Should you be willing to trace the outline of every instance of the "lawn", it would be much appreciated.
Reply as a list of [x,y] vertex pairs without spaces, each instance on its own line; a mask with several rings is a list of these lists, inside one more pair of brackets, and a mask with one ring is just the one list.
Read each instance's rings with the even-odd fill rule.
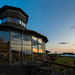
[[67,65],[72,66],[73,66],[73,61],[75,61],[75,58],[69,57],[57,57],[57,61],[56,59],[54,62]]
[[[64,57],[58,56],[60,57],[56,57],[58,58],[54,61],[53,62],[66,65],[73,66],[74,66],[73,63],[74,60],[75,62],[75,58],[69,57]],[[54,71],[62,73],[63,70],[65,70],[69,69],[71,71],[71,75],[75,75],[74,70],[66,67],[56,65],[52,64],[53,67],[57,67],[58,68]],[[62,70],[62,71],[61,72],[61,70]]]

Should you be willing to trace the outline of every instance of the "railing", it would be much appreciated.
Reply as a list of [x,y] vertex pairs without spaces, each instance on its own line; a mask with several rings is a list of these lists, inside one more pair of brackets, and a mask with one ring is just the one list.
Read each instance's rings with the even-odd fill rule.
[[[68,69],[71,71],[71,75],[75,75],[75,66],[69,66],[69,65],[59,64],[59,63],[52,62],[51,60],[46,60],[46,61],[45,60],[40,60],[41,58],[48,58],[49,59],[49,57],[39,57],[37,58],[38,61],[41,61],[49,64],[49,67],[54,67],[54,66],[57,67],[56,71],[58,70],[58,72],[60,72],[60,70],[61,70],[61,72]],[[62,70],[61,70],[62,69]],[[61,75],[62,75],[62,74]]]

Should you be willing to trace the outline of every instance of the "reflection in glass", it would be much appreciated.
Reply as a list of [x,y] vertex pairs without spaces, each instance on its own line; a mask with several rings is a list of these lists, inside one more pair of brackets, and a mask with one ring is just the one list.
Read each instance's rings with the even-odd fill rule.
[[8,60],[9,56],[9,32],[5,31],[0,31],[0,62],[8,63],[8,62],[9,58]]
[[14,43],[21,44],[21,34],[19,33],[11,32],[11,43]]
[[11,44],[11,61],[12,63],[19,62],[22,60],[22,54],[21,45],[17,45]]
[[31,35],[25,34],[23,34],[23,44],[31,45]]
[[9,59],[9,45],[7,44],[0,44],[0,64],[1,62],[4,63],[8,63]]
[[25,23],[24,22],[24,27],[26,27]]
[[20,24],[22,24],[22,21],[20,19]]
[[9,41],[9,32],[5,31],[0,31],[0,43],[8,43]]
[[31,50],[31,46],[25,45],[23,45],[23,56],[24,60],[23,58],[24,61],[28,61],[32,60],[32,55]]
[[16,23],[20,23],[20,20],[18,19],[16,19]]
[[8,16],[6,19],[6,23],[8,20]]
[[0,19],[0,23],[1,25],[1,21]]
[[32,43],[33,53],[33,57],[35,60],[38,56],[38,52],[37,41],[37,37],[33,36],[32,37]]
[[22,26],[24,26],[23,23],[22,21]]
[[42,42],[42,38],[38,38],[38,43],[39,53],[39,57],[43,57],[43,53]]
[[42,42],[43,52],[44,54],[45,52],[45,42]]
[[32,43],[33,47],[32,45],[33,51],[34,52],[38,52],[37,45],[37,38],[33,36],[32,37]]
[[12,22],[12,18],[10,17],[8,17],[8,21],[11,22]]
[[4,19],[3,20],[2,18],[1,23],[4,23]]
[[15,18],[13,18],[13,23],[15,23]]

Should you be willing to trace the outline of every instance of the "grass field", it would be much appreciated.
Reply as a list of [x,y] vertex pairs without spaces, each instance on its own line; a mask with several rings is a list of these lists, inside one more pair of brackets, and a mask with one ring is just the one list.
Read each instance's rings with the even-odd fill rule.
[[67,65],[71,66],[75,66],[73,64],[73,61],[75,61],[75,58],[69,57],[57,57],[57,61],[56,59],[54,62]]
[[[64,65],[74,66],[73,61],[75,61],[75,58],[72,58],[72,57],[57,57],[57,59],[54,61],[52,61],[57,63],[64,64]],[[74,70],[66,67],[68,67],[58,66],[58,65],[54,65],[54,64],[52,64],[53,67],[57,67],[56,71],[62,73],[63,70],[66,70],[69,69],[71,71],[71,75],[75,75]],[[61,69],[62,68],[62,69]],[[62,70],[62,71],[61,70]]]

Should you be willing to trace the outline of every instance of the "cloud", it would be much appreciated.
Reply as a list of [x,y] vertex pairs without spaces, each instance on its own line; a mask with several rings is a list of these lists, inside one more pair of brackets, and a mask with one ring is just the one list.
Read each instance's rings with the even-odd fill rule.
[[67,44],[67,42],[61,42],[58,44]]
[[75,29],[75,26],[73,26],[69,29],[73,29],[71,30]]
[[74,46],[75,46],[75,44],[71,45]]

